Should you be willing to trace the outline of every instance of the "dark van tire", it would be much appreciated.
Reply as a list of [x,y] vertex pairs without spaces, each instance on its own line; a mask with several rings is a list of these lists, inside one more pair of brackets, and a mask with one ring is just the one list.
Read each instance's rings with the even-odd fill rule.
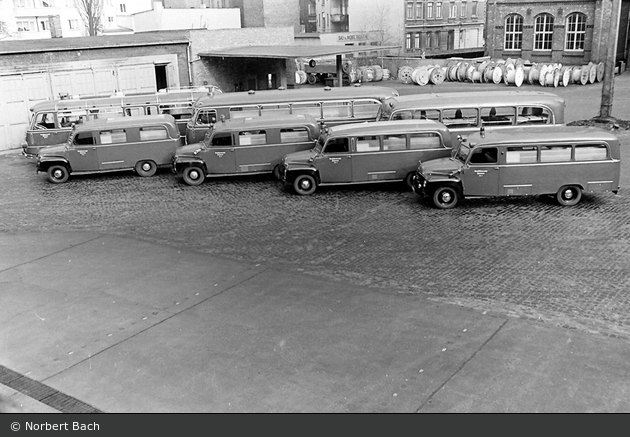
[[300,195],[311,195],[316,191],[317,187],[317,183],[315,179],[312,175],[308,174],[301,174],[297,176],[293,182],[293,187],[295,192]]
[[405,177],[404,182],[404,186],[409,190],[413,190],[413,180],[415,173],[416,172],[411,172]]
[[577,204],[581,200],[582,194],[582,189],[578,186],[572,186],[564,186],[560,188],[556,195],[556,199],[559,204],[563,206],[572,206]]
[[156,173],[157,169],[157,165],[152,161],[148,160],[144,160],[136,163],[135,170],[138,175],[142,177],[151,177]]
[[61,164],[56,164],[49,167],[47,171],[47,176],[50,182],[58,184],[65,183],[69,178],[69,174],[70,174],[68,169],[65,165]]
[[458,202],[459,198],[459,192],[455,187],[446,185],[438,187],[433,191],[432,195],[432,199],[433,203],[437,208],[442,209],[450,209],[456,206]]
[[191,186],[197,186],[201,184],[205,179],[205,175],[203,169],[197,166],[190,166],[183,169],[182,178],[185,183]]

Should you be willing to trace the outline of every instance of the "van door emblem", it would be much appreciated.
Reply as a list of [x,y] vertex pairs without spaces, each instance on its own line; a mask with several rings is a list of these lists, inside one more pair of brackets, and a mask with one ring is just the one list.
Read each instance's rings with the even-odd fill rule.
[[474,170],[475,173],[480,177],[486,176],[484,175],[489,171],[486,169],[484,170]]
[[44,138],[47,138],[51,135],[47,133],[43,134],[40,135]]
[[90,150],[84,149],[80,149],[82,150],[77,150],[77,151],[81,156],[85,156],[88,152]]
[[338,157],[334,157],[329,159],[335,164],[336,164],[343,158]]
[[221,151],[215,151],[215,154],[219,157],[225,156],[223,155],[227,152]]

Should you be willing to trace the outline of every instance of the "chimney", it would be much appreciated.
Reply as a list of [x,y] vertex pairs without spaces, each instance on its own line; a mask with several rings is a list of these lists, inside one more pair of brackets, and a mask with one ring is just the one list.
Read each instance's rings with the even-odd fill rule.
[[48,18],[51,36],[53,38],[61,38],[62,36],[62,30],[60,16],[58,15],[49,15]]

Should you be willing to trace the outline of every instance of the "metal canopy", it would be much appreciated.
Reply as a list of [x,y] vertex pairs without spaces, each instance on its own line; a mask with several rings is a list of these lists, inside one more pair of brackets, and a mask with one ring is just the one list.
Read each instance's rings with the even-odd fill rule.
[[401,46],[376,46],[368,45],[358,46],[354,45],[352,46],[330,45],[326,46],[318,45],[287,45],[283,46],[249,46],[231,47],[204,52],[197,54],[201,57],[223,57],[246,58],[273,58],[277,59],[298,58],[309,58],[340,55],[350,53],[388,50],[393,49],[399,49]]

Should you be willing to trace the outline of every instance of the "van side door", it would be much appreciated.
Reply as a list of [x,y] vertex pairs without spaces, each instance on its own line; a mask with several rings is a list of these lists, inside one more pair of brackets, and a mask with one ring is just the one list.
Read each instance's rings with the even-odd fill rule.
[[269,130],[256,129],[252,130],[239,131],[237,134],[238,140],[238,144],[235,148],[236,171],[244,173],[259,172],[270,172],[272,169],[270,160],[266,153],[272,151],[272,147],[268,146],[268,138]]
[[461,175],[462,179],[463,191],[465,196],[494,196],[499,194],[499,175],[500,171],[499,162],[499,147],[491,147],[480,147],[473,150],[468,158],[467,164],[463,167]]
[[129,154],[132,149],[128,141],[134,141],[128,137],[128,133],[126,129],[118,128],[116,129],[102,130],[98,132],[98,138],[97,153],[99,161],[99,169],[103,171],[127,168],[131,167]]
[[313,165],[318,169],[322,185],[323,184],[348,183],[352,181],[352,156],[350,144],[352,140],[348,137],[338,137],[329,139],[326,143],[321,153],[314,158]]
[[233,136],[231,132],[217,132],[211,137],[208,153],[206,156],[206,163],[208,174],[233,174],[237,173],[235,146]]
[[77,132],[72,139],[72,143],[68,149],[68,153],[67,157],[71,166],[72,172],[95,171],[99,169],[99,162],[96,143],[92,131]]

